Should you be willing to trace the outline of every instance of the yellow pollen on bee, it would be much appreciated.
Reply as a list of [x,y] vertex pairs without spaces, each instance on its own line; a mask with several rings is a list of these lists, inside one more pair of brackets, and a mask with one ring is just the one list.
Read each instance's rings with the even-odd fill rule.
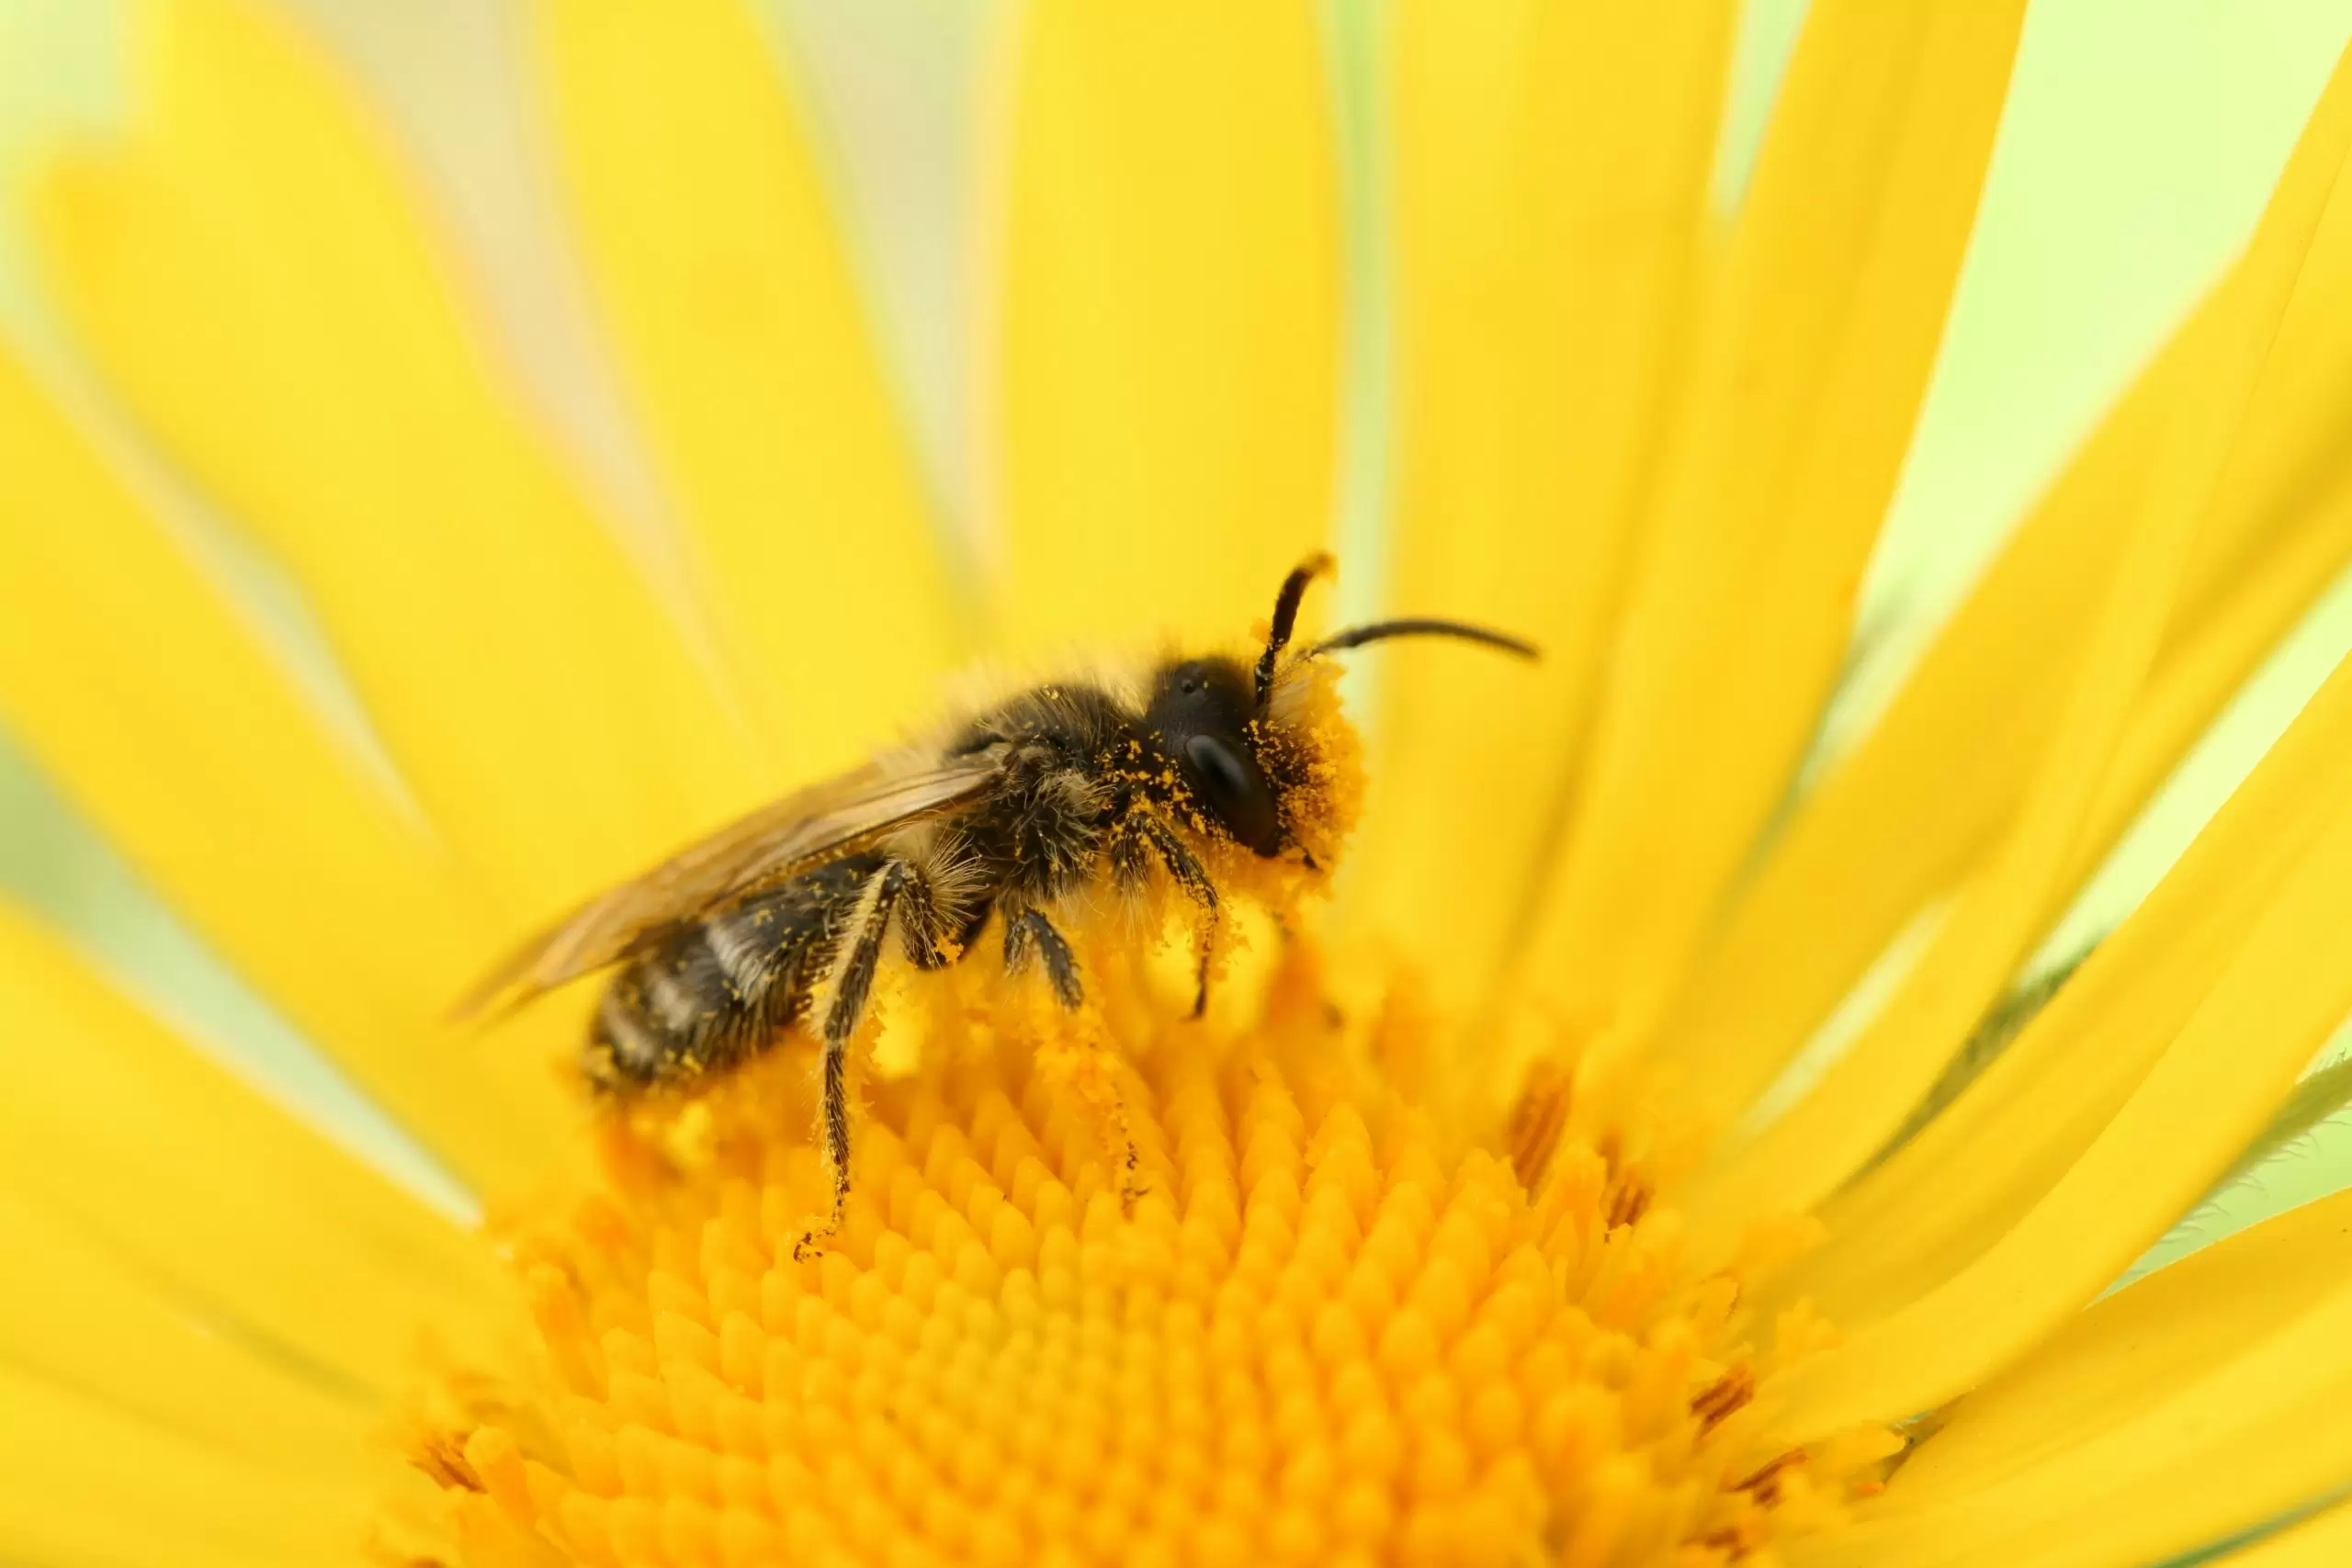
[[[1834,1525],[1852,1483],[1894,1448],[1883,1431],[1799,1452],[1776,1444],[1767,1421],[1770,1375],[1798,1346],[1756,1343],[1738,1274],[1694,1270],[1656,1173],[1622,1151],[1664,1146],[1654,1130],[1572,1103],[1567,1072],[1536,1078],[1509,1129],[1461,1150],[1396,1097],[1382,1071],[1412,1010],[1351,1027],[1325,992],[1312,943],[1298,942],[1277,969],[1259,1017],[1238,1029],[1177,1021],[1120,964],[1098,963],[1084,1023],[996,976],[965,978],[917,1073],[868,1092],[846,1225],[831,1252],[796,1263],[792,1246],[823,1197],[808,1054],[788,1045],[701,1096],[677,1127],[607,1137],[597,1188],[509,1235],[534,1343],[503,1369],[476,1369],[424,1399],[409,1440],[412,1492],[385,1516],[422,1542],[408,1556],[476,1564],[1027,1563],[1769,1563],[1778,1540]],[[1132,1202],[1102,1122],[1106,1093],[1136,1155]]]

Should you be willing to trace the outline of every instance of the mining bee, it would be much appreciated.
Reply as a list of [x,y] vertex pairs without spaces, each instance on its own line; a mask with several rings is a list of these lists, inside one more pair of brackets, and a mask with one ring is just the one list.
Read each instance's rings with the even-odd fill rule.
[[1442,618],[1391,619],[1360,626],[1290,649],[1304,592],[1332,563],[1318,554],[1285,577],[1256,662],[1219,653],[1168,658],[1138,682],[1101,675],[1041,683],[948,719],[919,741],[765,806],[638,877],[598,895],[516,951],[458,1010],[462,1017],[503,998],[514,1006],[593,971],[616,970],[596,1010],[582,1063],[591,1083],[620,1098],[704,1083],[806,1024],[821,1043],[820,1136],[833,1190],[830,1220],[802,1242],[805,1252],[840,1226],[850,1183],[847,1055],[890,941],[916,969],[938,970],[980,950],[993,920],[1001,962],[1010,975],[1035,968],[1063,1008],[1081,1007],[1085,983],[1065,931],[1066,916],[1106,889],[1136,898],[1163,878],[1196,916],[1194,1013],[1204,1008],[1224,883],[1261,866],[1312,882],[1324,876],[1352,818],[1354,740],[1333,695],[1327,656],[1384,639],[1419,636],[1458,638],[1532,658],[1532,646],[1499,632]]

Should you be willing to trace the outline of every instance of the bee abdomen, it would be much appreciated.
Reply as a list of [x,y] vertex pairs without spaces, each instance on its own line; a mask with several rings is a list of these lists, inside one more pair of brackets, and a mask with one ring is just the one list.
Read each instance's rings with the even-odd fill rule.
[[681,927],[617,971],[597,1009],[586,1054],[586,1074],[601,1087],[621,1092],[682,1084],[729,1067],[764,1047],[778,1031],[799,1019],[831,961],[842,926],[854,906],[861,887],[880,863],[876,856],[854,856],[819,868]]

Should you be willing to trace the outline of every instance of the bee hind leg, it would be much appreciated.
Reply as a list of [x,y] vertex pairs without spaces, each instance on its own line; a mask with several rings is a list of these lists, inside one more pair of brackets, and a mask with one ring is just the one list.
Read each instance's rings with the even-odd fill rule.
[[822,1023],[820,1133],[831,1190],[830,1212],[823,1224],[807,1231],[793,1248],[796,1260],[813,1257],[842,1228],[850,1189],[851,1134],[847,1078],[847,1055],[869,998],[893,910],[917,873],[904,862],[892,861],[875,873],[862,890],[838,957]]

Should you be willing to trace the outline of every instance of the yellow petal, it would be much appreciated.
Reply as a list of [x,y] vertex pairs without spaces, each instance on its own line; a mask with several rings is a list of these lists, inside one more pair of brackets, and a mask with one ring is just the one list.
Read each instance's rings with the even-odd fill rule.
[[2347,1225],[2352,1225],[2352,1192],[2311,1203],[2242,1231],[2080,1313],[2020,1363],[1953,1408],[1950,1419],[1916,1456],[1895,1495],[1901,1506],[1922,1506],[1992,1483],[2143,1416],[2202,1374],[2209,1374],[2334,1303],[2345,1292]]
[[514,1041],[455,1040],[431,1027],[494,941],[486,914],[460,893],[443,852],[306,704],[300,689],[160,521],[137,502],[88,441],[5,353],[0,353],[0,714],[44,768],[233,965],[342,1060],[387,1108],[463,1174],[497,1187],[542,1168],[570,1115],[555,1094],[541,1053]]
[[[2078,656],[2086,624],[2075,608],[2117,569],[2147,471],[2165,440],[2170,409],[2202,393],[2190,348],[2244,279],[2245,265],[2170,343],[2026,520],[1882,721],[1801,803],[1660,1033],[1660,1046],[1719,1117],[1753,1100],[1917,909],[1947,891],[2009,821],[2057,728],[2063,686],[2046,674]],[[2352,389],[2352,201],[2331,201],[2241,428],[2237,452],[2188,564],[2165,641],[2060,879],[2070,884],[2097,862],[2242,680],[2352,555],[2352,465],[2340,436],[2340,408]]]
[[0,1559],[25,1563],[103,1563],[129,1568],[266,1568],[277,1564],[360,1563],[371,1493],[363,1480],[334,1480],[334,1468],[257,1465],[215,1450],[207,1441],[92,1401],[13,1367],[0,1367],[0,1470],[9,1480],[0,1490]]
[[1840,664],[1856,586],[1907,443],[1965,243],[2007,79],[2023,5],[1970,0],[1899,6],[1849,0],[1812,8],[1705,311],[1599,716],[1591,768],[1575,806],[1569,855],[1539,926],[1532,958],[1549,985],[1628,1037],[1639,1038],[1788,783]]
[[2338,670],[2149,897],[2097,950],[1998,1060],[1917,1137],[1833,1200],[1823,1212],[1832,1229],[1829,1246],[1798,1269],[1787,1291],[1809,1292],[1836,1321],[1853,1324],[1882,1314],[1933,1288],[1987,1248],[2052,1188],[2139,1086],[2240,952],[2249,931],[2331,822],[2352,786],[2352,665]]
[[2344,1270],[2352,1197],[2340,1197],[2279,1217],[2163,1271],[2083,1314],[2010,1372],[1965,1400],[1903,1466],[1865,1522],[1801,1559],[1809,1568],[1901,1562],[1925,1568],[1987,1562],[2049,1568],[2156,1562],[2260,1524],[2326,1494],[2352,1472],[2352,1426],[2340,1418],[2352,1385],[2352,1292]]
[[909,444],[896,416],[795,101],[750,8],[735,0],[694,0],[654,9],[614,0],[549,0],[536,13],[565,172],[599,302],[619,348],[639,415],[690,535],[719,637],[778,764],[809,776],[853,760],[934,698],[939,676],[963,641]]
[[2352,125],[2352,73],[2341,73],[2319,105],[2263,219],[2249,260],[2224,309],[2203,320],[2188,346],[2186,387],[2144,484],[2135,533],[2090,622],[2079,660],[2068,673],[2061,722],[2015,825],[1886,1008],[1804,1101],[1713,1172],[1693,1204],[1706,1223],[1728,1229],[1754,1214],[1815,1203],[1858,1169],[1892,1135],[2059,908],[2080,863],[2071,854],[2151,662],[2197,532],[2220,488],[2247,406],[2335,185]]
[[1182,6],[1104,6],[1087,0],[1040,0],[1019,9],[994,298],[1001,301],[979,449],[1001,453],[990,496],[1005,540],[1006,642],[1026,653],[1161,624],[1228,637],[1264,615],[1282,574],[1329,534],[1339,363],[1337,199],[1330,111],[1315,6],[1303,0],[1205,0]]
[[9,1093],[0,1097],[0,1186],[73,1225],[185,1315],[334,1389],[400,1389],[422,1324],[470,1337],[481,1325],[494,1271],[483,1247],[243,1089],[133,1009],[51,939],[0,906],[0,1015],[8,1019]]
[[[1434,0],[1403,6],[1393,42],[1396,351],[1396,534],[1387,569],[1393,610],[1459,615],[1526,634],[1544,647],[1534,669],[1474,652],[1415,649],[1383,670],[1374,803],[1352,858],[1369,922],[1407,947],[1448,992],[1474,993],[1487,982],[1523,908],[1577,747],[1617,599],[1628,534],[1654,474],[1665,405],[1692,303],[1693,268],[1736,6],[1716,2],[1656,13],[1543,4],[1464,6]],[[1469,858],[1432,820],[1454,821],[1474,799],[1482,854]]]
[[420,224],[399,171],[344,87],[282,26],[232,0],[161,0],[139,13],[144,130],[119,152],[76,155],[51,170],[36,211],[51,279],[70,318],[117,388],[201,481],[280,554],[318,606],[356,686],[434,823],[531,918],[643,863],[745,803],[751,785],[741,730],[639,577],[557,468],[547,441],[513,409],[453,303],[445,266]]
[[2236,956],[2147,1077],[2043,1198],[1981,1258],[1912,1304],[1861,1328],[1837,1356],[1796,1370],[1784,1392],[1798,1425],[1821,1431],[1869,1415],[1925,1408],[1966,1388],[2009,1360],[2094,1295],[2196,1200],[2261,1126],[2310,1057],[2352,1007],[2352,912],[2344,892],[2352,883],[2352,815],[2341,812],[2247,933]]
[[[1694,1203],[1718,1229],[1735,1228],[1758,1213],[1807,1207],[1823,1199],[1885,1145],[1995,998],[2062,902],[2071,854],[2156,649],[2220,452],[2208,442],[2202,471],[2152,479],[2147,493],[2159,498],[2103,595],[2083,659],[2068,674],[2069,694],[2056,739],[2014,829],[1931,937],[1924,953],[1856,1041],[1802,1100],[1712,1172]],[[2222,405],[2222,417],[2207,421],[2225,441],[2234,405]]]
[[[2185,629],[2168,631],[2166,647],[2135,705],[2071,857],[2070,886],[2096,868],[2211,720],[2352,556],[2352,485],[2340,484],[2277,529],[2256,554],[2231,572],[2230,592],[2200,616],[2183,607],[2187,591],[2197,581],[2192,570],[2175,603],[2176,616],[2189,620]],[[2199,532],[2200,544],[2211,538],[2222,518],[2216,513]],[[2352,203],[2341,203],[2342,215],[2352,220]]]
[[2334,1568],[2352,1559],[2352,1502],[2340,1503],[2227,1559],[2232,1568]]
[[295,1375],[248,1343],[224,1337],[181,1310],[84,1228],[12,1191],[0,1191],[0,1245],[22,1271],[17,1287],[0,1292],[0,1364],[38,1369],[42,1379],[123,1415],[199,1439],[224,1457],[261,1464],[364,1474],[360,1446],[375,1416],[350,1392]]

